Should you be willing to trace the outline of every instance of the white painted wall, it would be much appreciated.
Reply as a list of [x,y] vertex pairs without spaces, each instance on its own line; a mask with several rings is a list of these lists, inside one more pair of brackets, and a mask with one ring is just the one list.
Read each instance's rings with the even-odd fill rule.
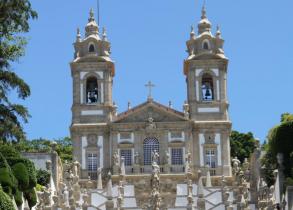
[[104,150],[103,143],[104,145],[103,140],[104,140],[103,136],[98,136],[98,140],[97,145],[100,149],[100,162],[99,167],[103,168],[104,166]]
[[86,136],[82,136],[81,143],[82,141],[82,169],[86,169],[86,148],[88,144],[87,139],[87,137]]
[[215,136],[215,142],[217,145],[217,165],[220,166],[222,165],[222,151],[221,147],[222,149],[221,144],[221,134],[217,133]]
[[204,134],[200,133],[199,136],[199,141],[200,155],[200,166],[203,167],[204,167],[204,155],[203,146],[205,142]]
[[198,112],[201,113],[215,113],[220,112],[220,111],[219,107],[209,107],[205,108],[198,108]]
[[82,110],[81,113],[82,116],[86,116],[97,115],[103,115],[103,110]]

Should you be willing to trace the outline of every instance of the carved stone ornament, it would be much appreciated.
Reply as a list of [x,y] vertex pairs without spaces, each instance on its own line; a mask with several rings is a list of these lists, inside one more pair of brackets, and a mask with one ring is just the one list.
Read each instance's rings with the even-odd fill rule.
[[205,135],[205,144],[215,144],[215,134],[211,133],[205,133],[204,137]]
[[88,136],[88,146],[96,146],[97,144],[97,139],[96,135],[92,135],[94,134]]

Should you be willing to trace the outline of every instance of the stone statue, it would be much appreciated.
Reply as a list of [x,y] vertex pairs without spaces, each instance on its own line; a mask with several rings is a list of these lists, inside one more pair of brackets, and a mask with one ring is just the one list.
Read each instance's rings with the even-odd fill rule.
[[97,188],[98,190],[102,190],[103,189],[102,178],[102,169],[100,168],[98,168],[97,173],[98,177],[97,184]]
[[159,210],[161,206],[160,186],[160,167],[156,164],[158,163],[154,161],[152,165],[153,170],[151,180],[151,184],[152,190],[150,200],[150,209],[155,210]]
[[188,188],[188,194],[187,198],[188,204],[186,205],[191,206],[192,206],[193,202],[193,191],[192,180],[190,179],[189,178],[187,186]]
[[54,195],[52,198],[53,202],[52,208],[53,210],[57,210],[59,206],[59,200],[58,196]]
[[135,165],[139,165],[140,163],[140,157],[138,152],[135,152],[134,159],[134,161]]
[[86,186],[87,190],[90,190],[93,186],[93,181],[92,183],[91,178],[89,175],[87,182],[86,181]]
[[157,129],[156,128],[156,124],[155,126],[154,120],[151,116],[150,118],[149,116],[148,121],[146,129],[149,130]]
[[78,177],[75,176],[73,180],[74,184],[73,185],[73,196],[76,201],[79,201],[81,196],[80,187],[78,181]]
[[49,188],[43,187],[43,194],[44,192],[43,196],[43,200],[44,206],[51,206],[51,189]]
[[157,151],[155,149],[152,153],[152,161],[158,164],[159,160],[159,155]]
[[235,175],[239,172],[240,168],[240,162],[236,156],[233,160],[232,158],[232,162],[233,174]]
[[170,164],[170,154],[168,150],[166,150],[165,153],[165,164],[168,165]]
[[192,156],[190,151],[189,149],[186,155],[186,163],[187,161],[190,165],[191,164]]
[[113,159],[114,165],[119,167],[119,156],[117,150],[113,155]]

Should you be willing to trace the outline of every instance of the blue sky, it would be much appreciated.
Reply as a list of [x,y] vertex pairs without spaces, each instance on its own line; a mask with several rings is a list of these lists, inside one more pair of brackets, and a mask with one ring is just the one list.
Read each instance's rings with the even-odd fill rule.
[[[268,0],[260,0],[232,1],[225,0],[221,1],[207,1],[207,13],[215,31],[216,24],[220,24],[225,44],[224,48],[226,55],[229,59],[228,93],[230,105],[230,116],[233,123],[233,128],[242,132],[252,131],[257,137],[264,141],[269,129],[279,122],[281,113],[286,112],[293,112],[293,99],[291,91],[293,90],[293,45],[292,36],[293,2],[289,0],[278,1]],[[113,99],[118,104],[120,113],[126,109],[128,100],[133,106],[145,101],[147,97],[147,90],[143,85],[150,80],[157,85],[154,91],[154,97],[156,101],[167,105],[170,99],[175,109],[182,110],[182,105],[186,97],[186,86],[183,71],[183,60],[187,57],[185,41],[189,38],[190,26],[196,25],[199,20],[202,1],[184,0],[101,0],[101,25],[106,27],[112,46],[112,57],[116,63],[116,75],[114,79]],[[32,117],[25,127],[29,139],[41,137],[52,139],[68,136],[71,119],[72,85],[69,63],[73,58],[73,44],[76,34],[76,28],[80,27],[83,33],[88,16],[89,9],[96,6],[96,0],[50,0],[43,1],[31,0],[33,8],[40,14],[38,20],[31,22],[31,30],[27,35],[29,39],[26,54],[14,68],[31,86],[32,96],[23,103],[29,108]]]

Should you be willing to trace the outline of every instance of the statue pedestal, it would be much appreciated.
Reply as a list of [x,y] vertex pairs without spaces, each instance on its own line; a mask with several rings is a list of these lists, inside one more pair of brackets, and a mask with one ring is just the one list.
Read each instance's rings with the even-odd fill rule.
[[140,165],[136,165],[138,164],[134,165],[134,172],[135,174],[139,174],[140,172]]
[[167,164],[163,166],[164,170],[164,174],[165,173],[169,174],[170,172],[170,165]]
[[115,165],[113,167],[113,173],[114,175],[118,175],[119,173],[119,166]]
[[113,200],[108,200],[106,203],[106,210],[113,210],[114,208],[114,204]]

